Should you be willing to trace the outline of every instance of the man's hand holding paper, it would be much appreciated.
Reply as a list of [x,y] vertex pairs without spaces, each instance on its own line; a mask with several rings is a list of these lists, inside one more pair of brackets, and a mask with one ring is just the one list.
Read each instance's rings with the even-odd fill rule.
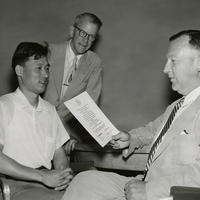
[[125,132],[120,132],[117,134],[112,136],[112,138],[110,142],[110,145],[115,149],[123,149],[128,147],[130,143],[130,137],[129,133]]

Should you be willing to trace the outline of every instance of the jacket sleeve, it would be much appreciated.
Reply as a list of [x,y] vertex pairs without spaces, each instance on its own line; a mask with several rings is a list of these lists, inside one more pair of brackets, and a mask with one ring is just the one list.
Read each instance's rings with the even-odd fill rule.
[[170,105],[169,105],[164,113],[155,119],[154,121],[150,122],[146,125],[145,126],[130,130],[129,132],[130,134],[130,143],[129,148],[127,152],[122,154],[125,157],[127,157],[135,151],[135,149],[142,148],[145,146],[149,146],[153,141],[156,135],[156,134],[160,133],[158,131],[160,130],[162,126],[165,122],[169,115],[174,105],[174,103]]

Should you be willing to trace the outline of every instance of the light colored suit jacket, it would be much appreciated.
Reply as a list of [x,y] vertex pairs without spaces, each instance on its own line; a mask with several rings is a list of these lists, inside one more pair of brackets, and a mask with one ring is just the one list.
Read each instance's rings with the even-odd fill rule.
[[75,120],[68,110],[67,110],[63,103],[68,100],[81,93],[84,91],[88,92],[95,102],[98,102],[100,95],[102,87],[102,70],[101,61],[99,57],[94,52],[90,51],[86,52],[79,60],[78,67],[72,81],[67,90],[63,98],[60,99],[62,86],[64,70],[64,65],[66,52],[67,42],[56,44],[50,44],[50,72],[49,83],[43,97],[46,100],[56,106],[59,115],[63,123],[69,134],[74,132],[73,130],[75,127]]
[[[147,174],[145,181],[147,181],[146,188],[146,192],[148,200],[157,200],[161,198],[169,196],[170,187],[174,185],[187,186],[200,186],[200,97],[198,97],[173,123],[168,130],[163,141],[157,149],[153,159],[153,162]],[[168,118],[176,102],[175,102],[169,106],[164,113],[154,121],[141,128],[131,130],[131,143],[129,149],[129,155],[133,152],[135,148],[140,148],[144,146],[149,144],[153,141],[155,136],[161,128]]]

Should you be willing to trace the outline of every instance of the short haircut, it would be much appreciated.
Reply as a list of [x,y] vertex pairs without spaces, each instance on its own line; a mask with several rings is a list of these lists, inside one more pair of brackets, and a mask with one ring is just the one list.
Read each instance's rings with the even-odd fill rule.
[[169,38],[169,41],[171,41],[175,40],[180,37],[183,36],[189,36],[189,44],[198,49],[200,49],[200,30],[186,30],[179,32],[173,35]]
[[30,57],[34,56],[34,59],[40,59],[42,57],[47,57],[49,52],[48,45],[46,42],[44,45],[34,42],[21,42],[17,47],[12,57],[12,65],[11,65],[14,71],[17,65],[23,65]]
[[85,12],[85,13],[80,14],[76,16],[74,24],[74,26],[78,26],[78,24],[79,24],[81,20],[85,18],[86,19],[90,22],[97,25],[99,30],[103,24],[101,20],[94,14]]

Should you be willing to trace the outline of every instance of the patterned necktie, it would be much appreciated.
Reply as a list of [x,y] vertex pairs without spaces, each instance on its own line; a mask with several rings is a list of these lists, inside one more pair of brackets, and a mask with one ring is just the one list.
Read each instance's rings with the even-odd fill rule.
[[183,104],[184,100],[185,97],[182,97],[174,107],[169,117],[160,133],[160,134],[156,140],[151,148],[147,161],[147,162],[144,172],[144,177],[143,181],[145,179],[147,172],[153,161],[153,158],[155,154],[157,148],[162,141],[163,137],[169,128],[170,126],[171,125],[176,113],[181,106]]
[[73,60],[72,64],[68,72],[68,74],[65,80],[64,85],[69,86],[72,81],[73,77],[75,73],[76,69],[77,65],[76,67],[77,63],[77,56],[75,56]]

